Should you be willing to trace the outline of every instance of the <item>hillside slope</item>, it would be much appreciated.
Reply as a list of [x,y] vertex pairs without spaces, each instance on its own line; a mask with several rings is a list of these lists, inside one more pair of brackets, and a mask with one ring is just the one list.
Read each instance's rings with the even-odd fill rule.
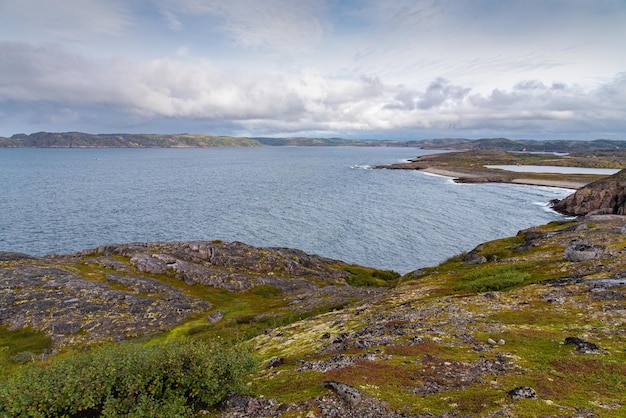
[[42,364],[68,356],[104,341],[127,341],[152,347],[186,338],[197,340],[231,339],[254,353],[261,366],[248,376],[247,392],[229,395],[211,415],[225,417],[434,417],[471,416],[489,417],[582,416],[622,417],[626,415],[626,216],[595,215],[526,229],[515,236],[484,243],[437,266],[419,269],[402,277],[395,287],[357,287],[348,285],[392,286],[398,277],[390,272],[352,265],[285,248],[256,248],[241,243],[205,242],[113,244],[69,255],[35,257],[14,253],[0,253],[0,361],[4,378],[21,372],[23,362]]
[[[402,285],[378,298],[269,332],[254,339],[251,344],[270,366],[252,380],[256,393],[275,400],[272,404],[261,400],[259,410],[242,416],[268,416],[281,409],[299,412],[288,416],[396,417],[455,416],[585,416],[620,417],[626,415],[626,258],[626,235],[622,231],[626,218],[604,216],[531,228],[513,237],[483,244],[468,254],[459,255],[433,268],[419,270],[404,277]],[[225,417],[234,416],[243,409],[233,406]],[[250,407],[254,397],[242,403]]]

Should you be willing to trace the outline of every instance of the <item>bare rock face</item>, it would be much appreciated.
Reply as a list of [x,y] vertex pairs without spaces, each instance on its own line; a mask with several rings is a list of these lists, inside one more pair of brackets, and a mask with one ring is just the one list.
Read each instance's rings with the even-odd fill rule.
[[0,323],[14,329],[30,326],[37,330],[43,330],[50,336],[55,344],[78,343],[88,343],[99,340],[119,340],[168,329],[184,321],[192,314],[207,310],[211,305],[207,302],[188,296],[176,288],[149,278],[108,274],[105,282],[90,281],[73,273],[58,268],[33,265],[18,265],[11,268],[0,268]]
[[626,215],[626,169],[625,169],[607,178],[596,181],[580,189],[573,194],[559,201],[553,202],[553,210],[567,215],[582,216],[594,213],[599,214],[607,214]]
[[265,248],[255,247],[239,242],[200,242],[142,243],[109,245],[83,251],[80,255],[101,255],[105,256],[118,255],[129,257],[131,265],[140,272],[152,274],[164,274],[175,277],[190,285],[199,284],[221,288],[231,291],[245,291],[261,285],[270,285],[279,288],[282,293],[294,293],[315,290],[318,286],[315,282],[322,282],[326,285],[345,285],[348,272],[328,267],[336,261],[315,255],[311,255],[299,250],[284,248]]
[[[237,242],[177,242],[135,243],[103,246],[68,255],[34,257],[19,253],[0,252],[0,324],[12,330],[28,327],[45,332],[57,346],[126,339],[170,329],[201,312],[207,312],[212,306],[209,302],[188,295],[178,287],[166,284],[169,279],[176,279],[190,286],[210,286],[234,292],[245,292],[259,287],[263,291],[293,299],[289,309],[294,312],[308,312],[323,306],[342,306],[352,301],[380,293],[377,289],[350,287],[345,279],[350,274],[341,268],[342,262],[287,248],[260,248]],[[219,310],[207,318],[213,323],[220,321],[225,314]]]

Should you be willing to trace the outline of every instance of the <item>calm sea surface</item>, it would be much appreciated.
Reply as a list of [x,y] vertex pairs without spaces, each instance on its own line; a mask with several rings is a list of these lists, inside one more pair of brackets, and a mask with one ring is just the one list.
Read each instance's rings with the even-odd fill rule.
[[0,251],[16,251],[37,255],[72,252],[105,244],[144,241],[224,240],[239,241],[258,246],[286,246],[345,261],[403,272],[435,264],[462,251],[468,251],[481,242],[515,234],[520,229],[562,218],[547,208],[547,201],[571,194],[570,190],[530,186],[493,184],[459,185],[446,178],[413,171],[367,169],[372,165],[393,163],[428,152],[403,148],[309,147],[260,147],[256,148],[113,149],[0,149]]

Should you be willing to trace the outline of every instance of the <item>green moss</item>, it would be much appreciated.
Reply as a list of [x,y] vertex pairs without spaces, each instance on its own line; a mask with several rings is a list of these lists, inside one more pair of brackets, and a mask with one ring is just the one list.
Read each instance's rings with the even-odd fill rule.
[[19,355],[19,358],[23,358],[27,354],[20,353],[41,354],[45,350],[50,348],[52,343],[51,339],[42,332],[36,331],[28,327],[15,330],[10,330],[5,326],[0,326],[0,363],[9,367],[10,363],[13,363],[12,358]]
[[506,265],[504,266],[498,266],[486,269],[481,269],[477,271],[464,275],[461,282],[454,289],[459,290],[479,292],[496,291],[506,290],[520,285],[531,280],[531,274],[520,270],[519,266],[512,266]]
[[268,398],[274,398],[286,403],[301,402],[316,398],[324,394],[327,390],[322,387],[322,382],[329,379],[324,373],[313,371],[298,372],[293,370],[278,370],[267,374],[257,378],[252,382],[252,391],[258,395],[262,395]]
[[354,265],[350,265],[343,267],[343,270],[349,272],[350,276],[345,280],[349,285],[357,287],[391,287],[395,285],[400,277],[400,274],[394,271],[388,270],[380,270],[372,268]]
[[263,284],[255,287],[249,291],[250,293],[268,299],[276,297],[281,295],[281,291],[278,287],[270,285]]

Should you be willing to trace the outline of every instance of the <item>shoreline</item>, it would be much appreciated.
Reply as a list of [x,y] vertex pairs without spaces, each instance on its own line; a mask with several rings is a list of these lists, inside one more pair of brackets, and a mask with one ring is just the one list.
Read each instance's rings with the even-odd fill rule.
[[468,183],[472,184],[487,183],[503,183],[527,185],[538,186],[562,188],[566,189],[577,190],[590,183],[564,180],[537,179],[525,178],[521,177],[512,179],[508,181],[501,177],[497,178],[488,177],[478,174],[474,174],[463,171],[458,171],[431,166],[417,170],[427,173],[451,178],[458,183]]

